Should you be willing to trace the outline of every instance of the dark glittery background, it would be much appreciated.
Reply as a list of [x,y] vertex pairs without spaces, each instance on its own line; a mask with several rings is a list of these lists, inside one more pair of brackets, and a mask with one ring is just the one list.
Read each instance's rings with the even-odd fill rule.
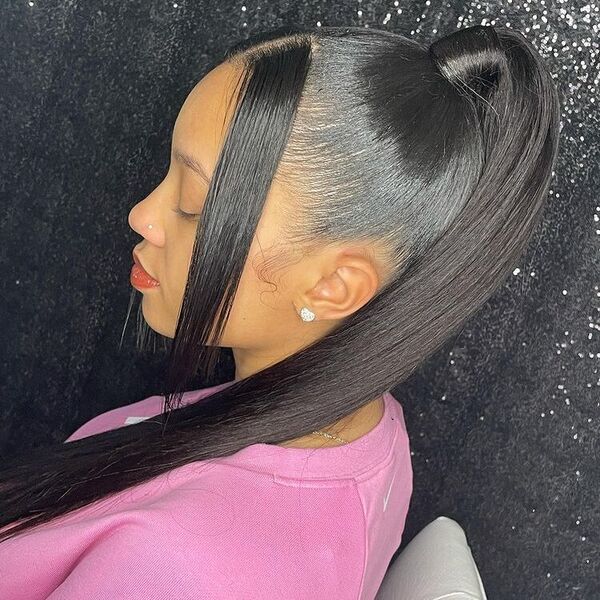
[[[3,336],[0,378],[2,457],[62,440],[95,414],[155,394],[164,363],[160,357],[135,355],[133,326],[126,329],[123,351],[118,351],[130,290],[131,248],[141,240],[127,225],[128,211],[160,182],[167,168],[170,132],[183,100],[211,62],[232,43],[254,31],[290,24],[375,27],[426,40],[474,24],[498,24],[518,29],[532,40],[550,65],[561,93],[563,130],[560,156],[544,219],[517,271],[463,332],[394,392],[403,405],[413,454],[414,491],[401,549],[427,524],[441,514],[457,520],[465,531],[490,599],[600,599],[600,426],[600,242],[598,70],[600,9],[598,3],[557,2],[325,1],[269,2],[127,1],[60,2],[4,0],[0,8],[1,127],[0,325]],[[226,368],[220,380],[234,377]]]

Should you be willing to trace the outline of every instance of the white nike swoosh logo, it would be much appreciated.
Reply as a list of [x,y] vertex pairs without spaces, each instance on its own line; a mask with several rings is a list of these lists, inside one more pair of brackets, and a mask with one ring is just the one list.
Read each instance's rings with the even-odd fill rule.
[[148,419],[151,418],[148,416],[144,417],[130,416],[125,419],[124,424],[125,425],[135,424]]
[[391,483],[385,498],[384,499],[384,506],[383,510],[385,511],[387,506],[387,504],[391,490],[395,476],[395,473]]

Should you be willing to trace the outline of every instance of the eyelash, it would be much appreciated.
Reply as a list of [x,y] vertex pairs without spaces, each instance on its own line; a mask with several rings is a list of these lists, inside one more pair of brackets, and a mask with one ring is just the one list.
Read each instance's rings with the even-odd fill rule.
[[199,220],[194,218],[199,216],[200,215],[187,213],[183,211],[178,207],[171,210],[188,221],[196,221]]

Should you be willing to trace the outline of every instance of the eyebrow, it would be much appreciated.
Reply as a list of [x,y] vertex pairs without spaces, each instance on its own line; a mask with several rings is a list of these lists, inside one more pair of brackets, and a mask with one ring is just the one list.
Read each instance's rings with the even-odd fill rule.
[[176,160],[181,163],[193,170],[196,174],[206,181],[206,183],[210,183],[209,178],[200,163],[192,156],[187,154],[181,150],[177,148],[173,148],[173,155]]

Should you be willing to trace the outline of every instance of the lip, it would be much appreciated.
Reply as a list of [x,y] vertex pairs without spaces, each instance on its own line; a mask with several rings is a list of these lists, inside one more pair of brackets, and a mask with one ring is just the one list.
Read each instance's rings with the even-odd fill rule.
[[146,271],[134,250],[132,253],[134,264],[130,275],[130,279],[133,286],[147,288],[156,287],[160,285],[158,281]]

